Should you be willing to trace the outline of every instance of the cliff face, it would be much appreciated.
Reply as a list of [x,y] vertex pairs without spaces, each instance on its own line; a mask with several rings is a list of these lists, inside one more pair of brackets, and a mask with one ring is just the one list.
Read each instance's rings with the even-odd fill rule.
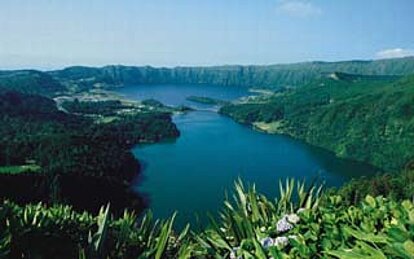
[[369,75],[405,75],[414,73],[414,57],[393,59],[370,61],[319,62],[312,62],[282,65],[258,66],[233,66],[199,67],[156,68],[147,66],[143,67],[119,66],[106,66],[101,68],[83,67],[70,67],[62,70],[52,71],[48,73],[60,81],[75,83],[83,87],[104,86],[113,86],[129,84],[207,84],[227,86],[240,86],[264,88],[277,89],[281,87],[293,87],[302,85],[310,82],[316,78],[320,78],[324,73],[339,72]]

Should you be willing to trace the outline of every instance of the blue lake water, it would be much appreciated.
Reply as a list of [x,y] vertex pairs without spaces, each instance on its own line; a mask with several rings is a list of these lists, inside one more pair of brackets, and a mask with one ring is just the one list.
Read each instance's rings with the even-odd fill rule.
[[[175,211],[179,212],[178,224],[188,221],[195,223],[196,213],[204,223],[206,212],[215,213],[221,208],[225,191],[231,191],[235,180],[239,177],[247,182],[254,183],[259,191],[272,196],[277,195],[278,180],[289,177],[312,180],[316,177],[326,182],[326,186],[339,186],[351,178],[374,173],[374,169],[367,165],[337,158],[331,153],[285,136],[264,134],[253,130],[215,112],[202,110],[180,115],[175,115],[173,119],[181,133],[180,137],[174,141],[148,145],[137,146],[133,152],[145,167],[134,189],[149,196],[150,206],[156,217],[168,217]],[[131,99],[141,100],[153,98],[169,105],[189,105],[195,108],[205,108],[209,106],[186,101],[186,97],[193,95],[232,100],[251,94],[244,88],[207,86],[145,85],[124,87],[117,92]]]

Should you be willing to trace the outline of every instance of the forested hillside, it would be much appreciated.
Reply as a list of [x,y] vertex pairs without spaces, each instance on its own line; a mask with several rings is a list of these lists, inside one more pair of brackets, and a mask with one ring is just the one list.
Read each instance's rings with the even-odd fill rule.
[[12,90],[17,91],[28,94],[38,94],[48,96],[52,96],[67,89],[62,85],[55,79],[46,73],[38,71],[32,70],[22,70],[20,71],[0,71],[0,90]]
[[[179,132],[171,120],[170,114],[156,110],[141,112],[128,106],[128,113],[122,113],[125,106],[116,101],[90,104],[81,103],[76,115],[66,113],[58,110],[54,101],[44,96],[25,94],[20,92],[3,90],[0,94],[0,197],[7,197],[20,202],[44,201],[49,202],[63,202],[74,205],[78,209],[96,210],[103,204],[111,200],[113,210],[122,210],[128,207],[139,210],[144,207],[142,198],[129,190],[129,185],[139,172],[139,164],[129,149],[137,143],[155,142],[165,138],[173,138],[178,136]],[[86,116],[92,106],[96,112],[96,117]],[[89,107],[86,111],[81,107]]]
[[414,158],[414,76],[409,76],[398,79],[394,77],[352,75],[340,73],[333,73],[295,90],[286,90],[269,97],[259,97],[244,103],[232,104],[223,107],[220,112],[229,116],[242,123],[248,124],[270,133],[285,134],[305,141],[311,144],[331,150],[339,156],[364,161],[386,170],[399,170]]
[[108,66],[100,68],[84,67],[71,67],[61,70],[48,72],[52,76],[77,90],[86,89],[93,87],[110,87],[128,84],[132,85],[147,84],[206,84],[226,86],[240,86],[276,89],[282,87],[293,87],[300,86],[309,82],[316,78],[320,78],[325,73],[330,73],[334,71],[357,74],[376,75],[405,75],[414,73],[414,57],[407,58],[367,61],[322,62],[311,62],[281,65],[259,66],[230,66],[208,67],[186,67],[166,68],[142,67],[112,66]]
[[[414,206],[412,202],[414,169],[414,76],[404,75],[413,71],[413,58],[367,62],[311,63],[262,67],[235,67],[158,69],[114,66],[102,68],[75,67],[47,73],[32,71],[0,72],[0,257],[23,258],[316,258],[412,258],[414,254]],[[326,190],[320,185],[299,183],[294,180],[280,181],[277,199],[270,199],[257,192],[254,185],[245,187],[240,180],[236,183],[234,195],[228,197],[218,218],[211,217],[209,226],[188,226],[178,232],[173,226],[175,214],[169,219],[159,221],[152,218],[151,212],[140,214],[146,204],[144,198],[131,192],[130,185],[141,167],[130,151],[135,144],[178,137],[179,133],[171,118],[172,109],[151,98],[138,104],[116,100],[78,100],[69,93],[100,87],[113,87],[124,84],[144,84],[148,83],[205,84],[277,87],[276,91],[230,103],[222,102],[220,112],[240,122],[270,133],[285,134],[332,151],[339,156],[367,162],[385,170],[398,173],[354,180],[339,189]],[[218,100],[193,96],[193,100],[215,104]],[[58,106],[52,98],[64,91]],[[342,71],[361,73],[365,75],[346,73]]]

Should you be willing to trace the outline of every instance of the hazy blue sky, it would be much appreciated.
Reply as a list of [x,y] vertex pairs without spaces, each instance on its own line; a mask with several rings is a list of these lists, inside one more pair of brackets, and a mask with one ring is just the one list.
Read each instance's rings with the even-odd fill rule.
[[244,64],[263,64],[318,60],[368,59],[410,55],[414,54],[414,0],[207,0],[73,0],[69,1],[55,0],[0,0],[0,69],[25,67],[38,68],[53,68],[76,64],[91,65],[120,64],[165,66],[188,65]]

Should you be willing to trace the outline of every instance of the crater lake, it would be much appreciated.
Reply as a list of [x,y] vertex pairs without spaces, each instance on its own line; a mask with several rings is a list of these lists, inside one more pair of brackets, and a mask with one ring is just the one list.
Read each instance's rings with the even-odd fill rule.
[[256,131],[217,113],[217,106],[191,102],[185,98],[192,96],[208,97],[223,100],[235,100],[252,94],[248,88],[201,85],[140,85],[122,87],[116,92],[129,99],[134,100],[156,99],[169,106],[187,105],[196,110],[172,116],[181,134],[177,139],[161,143],[136,146],[133,151],[143,168],[133,187],[136,191],[147,196],[149,200],[149,207],[156,217],[163,218],[170,216],[174,211],[178,211],[178,225],[188,222],[195,224],[205,222],[208,211],[214,215],[222,208],[225,192],[231,192],[235,182],[239,177],[246,183],[255,183],[258,191],[273,197],[277,195],[278,181],[293,178],[310,182],[316,178],[328,187],[340,186],[351,178],[375,174],[376,169],[366,164],[338,158],[329,152],[286,136],[268,134]]

